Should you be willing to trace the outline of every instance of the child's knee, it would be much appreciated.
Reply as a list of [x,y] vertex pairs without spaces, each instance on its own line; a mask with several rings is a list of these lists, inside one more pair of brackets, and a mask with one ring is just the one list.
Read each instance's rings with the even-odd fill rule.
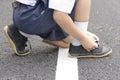
[[70,44],[66,44],[64,45],[58,47],[65,48],[69,48]]
[[69,48],[70,43],[67,43],[62,40],[61,41],[57,41],[53,43],[56,44],[57,47],[65,48]]
[[64,41],[65,43],[70,44],[72,41],[72,37],[70,36],[66,37],[68,38],[63,39],[63,43]]

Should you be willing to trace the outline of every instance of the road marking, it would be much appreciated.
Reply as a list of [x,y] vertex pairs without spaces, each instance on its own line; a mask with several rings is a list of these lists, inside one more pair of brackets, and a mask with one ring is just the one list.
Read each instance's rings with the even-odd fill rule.
[[55,80],[78,80],[79,79],[78,76],[78,65],[77,58],[70,58],[68,55],[68,50],[70,49],[67,49],[59,48],[58,55],[58,59],[57,63],[56,72]]

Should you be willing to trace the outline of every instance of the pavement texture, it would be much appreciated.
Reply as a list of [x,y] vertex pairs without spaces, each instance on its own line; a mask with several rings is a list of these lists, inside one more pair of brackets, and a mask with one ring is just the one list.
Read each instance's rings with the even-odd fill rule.
[[[109,46],[113,49],[113,53],[110,56],[102,58],[93,58],[95,59],[90,58],[84,59],[80,59],[78,60],[79,72],[79,80],[120,80],[120,76],[119,78],[120,72],[120,35],[119,37],[120,31],[120,7],[119,2],[120,4],[120,0],[92,0],[92,5],[90,18],[89,29],[91,31],[98,35],[100,38],[101,44]],[[32,49],[32,54],[29,55],[24,57],[21,57],[14,55],[12,50],[4,34],[3,29],[4,26],[9,24],[12,23],[12,5],[11,7],[12,0],[1,0],[0,7],[0,80],[55,80],[55,74],[57,61],[58,49],[55,47],[48,45],[36,40],[29,40],[31,41]]]

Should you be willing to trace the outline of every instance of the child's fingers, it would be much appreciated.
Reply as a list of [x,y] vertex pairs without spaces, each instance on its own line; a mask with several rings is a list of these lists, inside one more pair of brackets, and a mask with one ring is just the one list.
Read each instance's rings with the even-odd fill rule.
[[98,47],[98,43],[93,42],[91,45],[91,43],[89,44],[88,42],[87,46],[85,43],[83,46],[89,53],[90,51],[96,49]]
[[98,41],[99,41],[99,37],[95,35],[93,35],[95,40]]
[[99,37],[96,35],[90,32],[88,32],[88,35],[92,37],[90,38],[92,38],[96,41],[99,41]]

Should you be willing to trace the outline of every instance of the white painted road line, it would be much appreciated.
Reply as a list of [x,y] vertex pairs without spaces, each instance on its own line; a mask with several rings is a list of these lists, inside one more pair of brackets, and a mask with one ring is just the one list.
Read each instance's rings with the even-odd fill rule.
[[70,49],[67,49],[59,48],[58,54],[58,58],[56,70],[56,75],[55,80],[78,80],[79,79],[78,76],[78,63],[77,60],[78,62],[77,58],[70,58],[68,55],[68,50]]

